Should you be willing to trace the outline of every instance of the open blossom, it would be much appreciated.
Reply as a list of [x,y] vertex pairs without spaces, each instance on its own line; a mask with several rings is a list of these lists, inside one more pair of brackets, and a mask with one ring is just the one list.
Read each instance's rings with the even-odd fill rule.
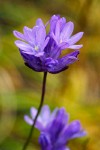
[[[41,131],[43,131],[49,122],[52,121],[56,114],[58,109],[57,108],[51,113],[49,108],[46,104],[45,106],[43,106],[40,114],[37,119],[35,126],[37,128]],[[32,125],[33,123],[33,121],[37,113],[37,109],[33,107],[31,107],[30,112],[31,117],[30,117],[27,115],[24,116],[24,120],[29,124]]]
[[21,33],[17,31],[14,31],[14,35],[21,40],[14,41],[16,42],[15,43],[18,48],[19,48],[22,53],[25,53],[32,56],[32,55],[36,57],[39,57],[43,55],[44,53],[44,49],[46,46],[49,40],[49,37],[46,38],[46,32],[45,27],[41,20],[42,19],[38,19],[36,23],[36,26],[35,26],[31,29],[25,26],[23,30],[24,32],[24,34]]
[[[74,25],[71,21],[67,22],[66,23],[66,19],[57,15],[53,15],[49,21],[47,25],[49,24],[50,26],[50,30],[47,34],[46,31],[46,27],[41,19],[37,19],[36,24],[32,29],[27,27],[24,27],[23,31],[24,33],[23,34],[17,31],[12,32],[14,33],[14,35],[20,40],[15,41],[16,46],[18,47],[22,56],[24,60],[26,65],[32,69],[39,72],[44,72],[57,73],[62,71],[68,68],[68,66],[78,60],[77,55],[78,57],[79,51],[79,49],[83,46],[81,45],[76,45],[76,43],[80,40],[83,35],[83,32],[80,32],[72,36],[72,33],[74,29]],[[73,49],[73,52],[70,53],[62,57],[61,56],[62,50],[69,48],[67,49]]]
[[69,21],[70,22],[66,22],[66,19],[64,17],[60,18],[60,16],[52,16],[50,22],[51,29],[51,33],[50,33],[52,37],[58,46],[59,47],[62,49],[68,48],[73,49],[78,49],[82,47],[82,45],[73,45],[80,40],[83,35],[83,32],[80,32],[72,36],[71,36],[73,32],[74,28],[74,26],[73,22]]
[[[64,108],[56,109],[51,113],[49,107],[45,105],[45,106],[42,107],[42,110],[36,122],[35,127],[39,129],[40,131],[39,142],[41,146],[41,150],[69,150],[69,149],[66,145],[69,141],[70,140],[76,138],[81,137],[86,135],[86,133],[82,128],[80,122],[81,121],[76,120],[70,123],[68,123],[69,117],[68,112],[67,114]],[[29,124],[32,125],[33,123],[33,121],[36,115],[37,111],[35,108],[31,108],[31,118],[26,115],[24,117],[25,121]]]

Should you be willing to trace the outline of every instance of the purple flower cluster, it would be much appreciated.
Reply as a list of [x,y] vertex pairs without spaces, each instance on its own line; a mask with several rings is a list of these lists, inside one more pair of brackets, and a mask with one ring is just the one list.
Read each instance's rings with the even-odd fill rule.
[[[39,129],[40,131],[40,133],[39,142],[41,146],[41,150],[69,150],[69,149],[66,145],[69,141],[70,140],[76,138],[81,137],[86,135],[86,133],[82,128],[80,122],[77,120],[74,121],[68,124],[69,116],[66,112],[64,108],[56,109],[51,113],[49,108],[46,104],[45,106],[43,106],[40,114],[36,122],[35,127]],[[25,115],[24,118],[27,123],[31,125],[32,125],[37,112],[37,110],[36,109],[32,107],[30,111],[31,115],[31,119],[29,116]]]
[[[61,18],[59,15],[53,15],[48,22],[47,22],[45,26],[43,22],[41,19],[37,19],[36,24],[33,28],[29,28],[25,26],[23,30],[23,34],[17,31],[13,31],[14,35],[20,40],[15,41],[16,46],[18,47],[21,54],[24,60],[26,66],[38,72],[44,72],[42,95],[42,97],[41,102],[38,110],[33,107],[30,110],[31,117],[30,117],[26,115],[24,117],[25,121],[32,126],[32,129],[29,135],[28,139],[25,144],[23,150],[26,150],[26,148],[29,143],[29,141],[31,137],[34,126],[40,131],[39,142],[41,146],[41,150],[69,150],[68,145],[69,140],[79,137],[85,136],[86,132],[82,129],[80,122],[81,121],[76,120],[70,123],[68,123],[69,117],[64,108],[59,108],[61,109],[56,108],[51,114],[51,112],[48,106],[46,105],[42,107],[42,106],[44,99],[46,80],[46,76],[47,72],[55,74],[60,72],[68,68],[70,64],[72,64],[78,60],[79,49],[83,46],[82,44],[78,45],[76,44],[82,37],[84,32],[80,32],[74,35],[72,35],[74,28],[74,24],[70,20],[68,23],[64,17]],[[66,49],[72,49],[73,51],[63,56],[62,51]],[[49,24],[49,31],[47,34],[46,29]]]
[[[20,40],[15,41],[16,46],[18,47],[22,56],[24,60],[26,65],[32,69],[39,72],[44,72],[57,73],[62,71],[68,68],[68,66],[78,60],[77,55],[78,57],[79,51],[79,49],[83,46],[81,45],[76,45],[76,43],[80,40],[83,35],[83,32],[80,32],[72,36],[71,36],[74,29],[74,25],[71,21],[67,22],[66,21],[66,20],[63,16],[62,18],[58,15],[53,15],[46,25],[45,26],[43,22],[41,19],[37,19],[36,24],[32,29],[25,26],[23,30],[24,33],[23,34],[17,31],[14,31],[14,35]],[[73,52],[70,53],[62,57],[61,56],[62,50],[68,49],[73,49]],[[50,25],[50,29],[48,33],[46,33],[46,28],[49,24]]]

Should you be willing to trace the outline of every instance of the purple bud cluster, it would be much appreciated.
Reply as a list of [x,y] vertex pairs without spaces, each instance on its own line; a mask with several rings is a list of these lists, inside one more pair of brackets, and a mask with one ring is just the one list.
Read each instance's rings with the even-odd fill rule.
[[[82,44],[80,45],[76,45],[76,43],[80,40],[83,35],[83,32],[80,32],[74,35],[72,35],[74,28],[74,24],[70,20],[68,23],[64,17],[61,18],[59,15],[53,15],[49,21],[48,21],[45,26],[43,22],[40,18],[38,20],[37,18],[36,24],[33,28],[29,28],[25,26],[23,30],[23,34],[17,31],[12,32],[14,33],[14,35],[20,40],[15,41],[16,46],[18,47],[26,65],[30,68],[36,71],[40,72],[44,72],[57,73],[62,71],[68,68],[68,66],[78,60],[77,55],[78,57],[79,51],[79,50],[82,46]],[[64,55],[66,56],[61,57],[62,51],[66,49],[72,49],[73,51],[68,54]],[[49,32],[47,34],[46,31],[46,27],[49,26],[50,26]]]
[[[41,146],[41,150],[69,150],[69,149],[66,145],[69,141],[70,140],[76,138],[81,137],[86,135],[86,133],[82,128],[80,122],[81,121],[76,120],[70,123],[69,122],[69,114],[67,113],[66,112],[64,108],[59,108],[61,109],[56,108],[52,113],[47,105],[45,105],[44,107],[43,105],[40,115],[38,117],[37,121],[35,125],[36,128],[40,131],[39,142]],[[32,125],[34,121],[33,121],[37,113],[37,108],[36,110],[33,106],[30,110],[31,117],[30,117],[26,115],[24,117],[25,121],[29,124]]]
[[[23,57],[26,66],[38,72],[44,72],[44,74],[48,72],[53,74],[58,73],[68,68],[70,64],[72,64],[78,60],[79,49],[83,46],[82,44],[78,45],[76,43],[82,38],[83,34],[83,32],[76,33],[75,35],[72,35],[74,28],[74,24],[70,20],[68,23],[64,17],[61,18],[59,15],[53,15],[50,19],[45,25],[41,19],[37,19],[36,24],[33,28],[29,28],[25,26],[23,30],[23,34],[17,31],[13,31],[14,35],[20,40],[15,41],[16,46],[18,47],[22,57]],[[68,145],[69,140],[76,138],[81,137],[86,135],[86,133],[82,128],[80,122],[81,121],[76,120],[70,123],[69,122],[69,116],[66,112],[64,108],[59,108],[61,109],[56,108],[52,113],[49,108],[46,104],[45,106],[42,107],[40,114],[38,112],[40,111],[32,107],[30,110],[31,117],[30,117],[26,115],[24,117],[25,121],[30,125],[35,126],[40,132],[39,141],[40,147],[41,145],[41,150],[69,150]],[[61,52],[67,49],[71,49],[71,52],[63,56]],[[49,30],[47,33],[46,29],[48,25],[49,26]],[[45,90],[45,88],[41,91]],[[44,101],[44,96],[43,99]]]

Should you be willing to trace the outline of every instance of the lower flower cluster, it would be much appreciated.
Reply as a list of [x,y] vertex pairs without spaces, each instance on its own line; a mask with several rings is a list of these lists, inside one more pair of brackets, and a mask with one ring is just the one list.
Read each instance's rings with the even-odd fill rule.
[[[68,146],[67,145],[70,140],[76,138],[81,137],[86,135],[86,131],[84,131],[81,125],[80,121],[76,120],[70,123],[68,122],[69,120],[69,114],[67,113],[66,112],[64,108],[59,108],[61,109],[56,108],[52,113],[47,105],[46,105],[44,106],[43,106],[39,116],[38,117],[35,126],[40,132],[39,141],[40,147],[41,145],[41,150],[69,150]],[[24,117],[25,121],[29,124],[32,125],[34,122],[35,117],[37,113],[37,108],[36,110],[33,106],[30,110],[31,117],[30,117],[26,115]]]

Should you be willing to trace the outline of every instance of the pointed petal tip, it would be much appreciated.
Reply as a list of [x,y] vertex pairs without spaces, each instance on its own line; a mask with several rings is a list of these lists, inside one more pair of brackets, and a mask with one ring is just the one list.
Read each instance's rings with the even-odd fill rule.
[[24,118],[25,122],[26,122],[30,125],[34,124],[33,123],[32,119],[28,116],[26,115],[24,115]]
[[75,50],[75,51],[77,55],[81,53],[80,52],[79,50]]
[[33,120],[34,119],[37,113],[37,109],[33,107],[31,107],[30,109],[30,113]]
[[27,118],[27,115],[24,115],[24,119],[26,122]]
[[81,37],[83,36],[84,32],[79,32]]
[[38,18],[36,21],[36,25],[39,26],[44,26],[43,22],[41,18]]
[[88,132],[83,130],[82,135],[83,136],[87,136],[88,134]]
[[13,33],[14,36],[18,38],[20,38],[20,34],[22,34],[16,30],[14,30]]
[[85,32],[81,31],[82,34],[85,34],[83,33]]
[[84,46],[81,44],[79,45],[72,45],[67,47],[70,49],[74,49],[74,50],[82,48]]
[[14,36],[16,36],[16,32],[18,31],[14,30],[13,32]]
[[18,40],[17,40],[14,42],[17,47],[19,47],[19,46],[22,41]]
[[14,43],[18,48],[17,44],[18,42],[18,41],[17,39]]
[[64,112],[66,112],[65,108],[63,107],[58,110],[60,110]]
[[32,29],[26,26],[25,25],[23,29],[24,33],[24,34],[28,32],[32,31]]
[[24,27],[23,29],[27,29],[29,27],[25,26]]
[[75,24],[71,21],[67,22],[67,24],[73,25]]

